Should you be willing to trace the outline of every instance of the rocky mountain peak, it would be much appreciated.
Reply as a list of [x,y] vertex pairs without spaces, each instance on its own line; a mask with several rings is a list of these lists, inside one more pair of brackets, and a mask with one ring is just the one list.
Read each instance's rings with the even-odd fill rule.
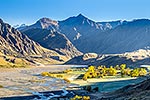
[[88,22],[92,20],[89,20],[88,18],[81,14],[79,14],[79,15],[67,18],[66,20],[60,21],[59,20],[59,24],[64,23],[68,25],[77,24],[78,25],[79,24],[83,24],[87,22],[88,20]]
[[24,27],[20,27],[16,29],[18,29],[22,32],[27,31],[25,30],[34,29],[32,28],[36,29],[38,28],[39,29],[45,29],[55,31],[57,30],[59,25],[58,26],[58,22],[49,18],[44,17],[44,18],[39,19],[38,21],[31,25]]
[[44,17],[44,18],[39,19],[39,21],[37,21],[44,25],[47,25],[45,24],[50,25],[56,25],[57,27],[58,23],[58,22],[49,18]]
[[87,19],[87,17],[86,17],[82,14],[80,14],[76,16],[76,18],[85,19]]
[[54,20],[52,20],[48,18],[45,17],[40,19],[32,26],[36,28],[49,29],[54,29],[58,27],[58,22]]

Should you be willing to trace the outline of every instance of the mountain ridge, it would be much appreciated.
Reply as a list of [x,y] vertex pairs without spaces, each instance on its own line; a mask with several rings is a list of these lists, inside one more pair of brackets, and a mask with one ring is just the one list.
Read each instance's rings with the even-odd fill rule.
[[[126,52],[133,51],[140,49],[142,49],[149,46],[149,42],[147,37],[149,37],[148,31],[149,33],[149,27],[150,23],[148,19],[138,19],[131,21],[122,21],[122,20],[106,22],[95,22],[93,21],[81,14],[79,14],[79,15],[71,17],[68,18],[62,21],[59,21],[55,22],[57,27],[58,28],[54,27],[50,30],[53,32],[54,31],[60,32],[60,33],[65,35],[76,48],[80,51],[84,53],[93,52],[100,54],[118,53],[122,53]],[[52,23],[50,26],[53,25]],[[41,28],[44,29],[46,28]],[[145,42],[144,40],[145,37]],[[143,41],[141,42],[138,41]]]

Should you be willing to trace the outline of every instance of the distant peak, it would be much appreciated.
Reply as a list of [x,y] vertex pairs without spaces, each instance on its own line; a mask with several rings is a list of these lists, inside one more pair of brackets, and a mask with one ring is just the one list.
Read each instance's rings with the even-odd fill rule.
[[77,17],[82,18],[86,18],[84,15],[80,13]]
[[39,19],[40,22],[49,22],[54,21],[49,18],[44,17],[44,18]]

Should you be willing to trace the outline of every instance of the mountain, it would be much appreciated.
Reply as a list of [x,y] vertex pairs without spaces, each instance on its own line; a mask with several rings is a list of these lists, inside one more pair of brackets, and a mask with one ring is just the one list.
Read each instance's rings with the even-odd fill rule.
[[[84,53],[87,52],[92,52],[93,50],[92,51],[91,45],[93,45],[92,43],[92,39],[91,39],[93,36],[93,40],[96,33],[100,33],[104,31],[103,30],[101,26],[95,22],[89,19],[81,14],[80,14],[77,16],[71,17],[65,20],[61,21],[59,21],[59,28],[60,32],[65,34],[75,46],[76,47],[82,52]],[[90,47],[91,49],[89,49]]]
[[71,58],[73,58],[73,57],[81,55],[82,53],[75,48],[74,46],[66,36],[58,31],[57,32],[58,28],[58,22],[50,19],[48,18],[43,18],[39,20],[34,24],[22,30],[21,31],[32,39],[37,42],[44,47],[48,49],[52,49],[60,53],[61,54],[62,54]]
[[[53,50],[47,49],[43,47],[39,44],[35,42],[22,33],[16,29],[12,27],[8,24],[3,22],[2,18],[1,20],[0,18],[0,54],[3,56],[0,56],[0,59],[7,60],[6,58],[8,58],[5,56],[11,56],[11,57],[16,59],[18,58],[22,58],[30,60],[34,60],[34,59],[39,58],[39,61],[43,59],[43,60],[48,58],[49,60],[54,61],[53,63],[57,62],[62,62],[67,60],[69,59],[65,56],[60,54]],[[57,60],[56,58],[57,56]],[[32,59],[30,59],[31,57]],[[37,61],[38,63],[38,60]]]
[[122,20],[107,22],[97,22],[93,21],[81,14],[80,14],[77,16],[71,17],[65,20],[61,21],[59,21],[59,28],[60,32],[64,33],[77,48],[84,53],[92,52],[101,53],[106,48],[101,48],[101,45],[106,45],[103,42],[103,41],[106,37],[107,34],[106,33],[107,31],[112,30],[121,25],[127,22],[125,21],[120,21]]

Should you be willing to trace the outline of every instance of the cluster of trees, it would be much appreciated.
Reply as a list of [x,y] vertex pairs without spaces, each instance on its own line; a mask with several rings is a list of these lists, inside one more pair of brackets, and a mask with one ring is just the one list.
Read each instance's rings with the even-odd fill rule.
[[87,80],[89,78],[95,78],[102,77],[103,78],[105,76],[115,76],[117,74],[117,70],[111,66],[110,68],[106,68],[106,66],[99,66],[96,70],[96,67],[95,66],[91,66],[87,69],[89,70],[84,74],[83,79],[83,80]]
[[76,96],[70,99],[71,100],[90,100],[90,97],[88,96],[82,96],[76,95]]
[[147,72],[145,68],[136,68],[134,69],[126,68],[126,64],[123,64],[119,65],[114,66],[116,67],[110,66],[108,69],[106,66],[102,65],[97,67],[97,68],[94,66],[90,66],[86,72],[83,77],[83,80],[87,80],[89,78],[99,78],[99,77],[103,78],[105,76],[112,76],[121,75],[122,77],[127,76],[135,77],[142,76],[143,76],[147,74]]
[[126,75],[129,76],[134,77],[145,76],[147,74],[147,70],[144,68],[137,68],[133,69],[127,68],[126,67],[125,63],[123,66],[122,65],[120,71],[121,69],[121,75],[122,77]]
[[144,76],[148,73],[147,72],[144,68],[137,68],[131,71],[131,76],[133,77]]

